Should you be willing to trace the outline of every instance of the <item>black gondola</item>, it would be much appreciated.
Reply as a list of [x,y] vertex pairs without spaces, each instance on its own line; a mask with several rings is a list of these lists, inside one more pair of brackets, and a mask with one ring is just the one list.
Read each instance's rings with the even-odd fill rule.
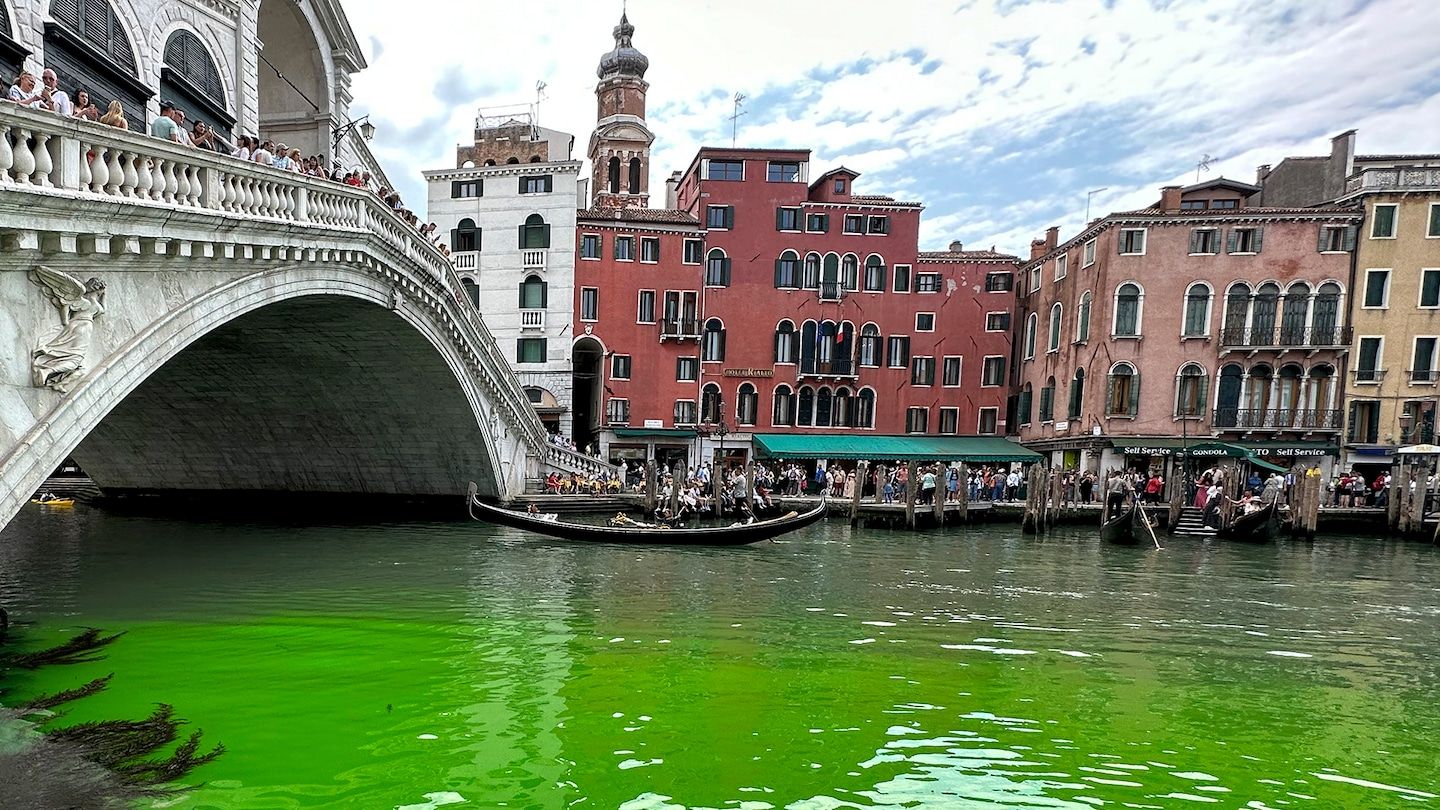
[[1278,535],[1280,522],[1277,504],[1272,501],[1253,513],[1235,515],[1229,526],[1221,527],[1217,533],[1217,537],[1250,542],[1270,542]]
[[1138,544],[1143,528],[1138,525],[1139,521],[1144,519],[1143,512],[1139,506],[1134,504],[1129,504],[1122,507],[1118,514],[1102,523],[1100,533],[1102,540],[1115,544],[1128,545]]
[[474,493],[473,489],[467,498],[471,518],[568,540],[632,544],[671,545],[743,545],[763,541],[812,525],[824,517],[828,506],[824,499],[813,509],[804,513],[791,512],[773,519],[723,527],[693,528],[667,528],[642,524],[620,527],[571,523],[501,508],[484,503]]

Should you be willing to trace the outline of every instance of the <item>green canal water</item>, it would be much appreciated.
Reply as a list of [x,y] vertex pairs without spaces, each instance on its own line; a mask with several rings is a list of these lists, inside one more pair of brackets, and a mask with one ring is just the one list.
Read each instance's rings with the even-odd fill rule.
[[58,640],[83,625],[127,632],[102,662],[45,670],[13,684],[21,697],[115,672],[110,691],[72,705],[67,721],[146,715],[154,702],[168,702],[228,752],[193,775],[204,787],[164,803],[178,808],[821,808],[846,807],[990,808],[1374,808],[1440,805],[1440,549],[1370,537],[1256,547],[1173,538],[1163,550],[1107,547],[1079,529],[1031,539],[1007,524],[916,535],[826,525],[752,548],[691,550],[568,545],[501,528],[467,523],[288,527],[168,521],[80,510],[24,513],[0,535],[0,599],[38,641]]

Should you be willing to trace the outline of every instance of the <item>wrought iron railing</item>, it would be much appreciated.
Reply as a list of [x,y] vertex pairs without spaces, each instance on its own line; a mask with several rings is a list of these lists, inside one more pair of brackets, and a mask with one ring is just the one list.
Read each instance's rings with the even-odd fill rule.
[[801,377],[813,376],[818,377],[854,377],[858,375],[857,367],[852,358],[845,357],[828,360],[807,359],[803,357],[797,374]]
[[665,318],[660,321],[660,335],[662,340],[666,338],[685,339],[698,339],[701,332],[701,324],[699,318]]
[[1351,329],[1347,327],[1298,328],[1280,325],[1275,327],[1258,329],[1226,328],[1221,330],[1220,343],[1222,347],[1261,348],[1315,348],[1349,346]]
[[1219,408],[1212,414],[1212,426],[1219,429],[1327,430],[1340,430],[1343,422],[1343,411],[1336,409],[1263,409]]
[[1364,368],[1360,368],[1352,370],[1355,382],[1360,383],[1378,383],[1384,380],[1386,373],[1386,369]]

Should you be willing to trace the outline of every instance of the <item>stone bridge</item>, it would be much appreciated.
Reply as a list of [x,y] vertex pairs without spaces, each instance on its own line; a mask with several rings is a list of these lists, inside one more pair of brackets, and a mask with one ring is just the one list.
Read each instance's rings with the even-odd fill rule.
[[65,458],[72,455],[103,490],[271,491],[459,496],[470,479],[486,494],[506,499],[549,470],[596,473],[609,466],[553,445],[446,258],[369,192],[86,122],[8,105],[0,109],[0,521],[2,527]]

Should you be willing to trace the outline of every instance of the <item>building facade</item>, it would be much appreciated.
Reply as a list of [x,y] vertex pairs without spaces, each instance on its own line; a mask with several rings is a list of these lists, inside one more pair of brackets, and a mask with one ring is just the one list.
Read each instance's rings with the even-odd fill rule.
[[1104,216],[1064,243],[1054,228],[1032,245],[1032,258],[1019,269],[1012,432],[1029,448],[1047,453],[1056,467],[1102,471],[1125,468],[1174,472],[1173,457],[1193,444],[1220,441],[1229,446],[1210,453],[1239,448],[1287,469],[1295,460],[1321,460],[1327,468],[1338,453],[1344,371],[1350,340],[1346,317],[1351,281],[1350,265],[1359,212],[1349,207],[1277,208],[1248,205],[1257,186],[1222,179],[1184,187],[1166,187],[1152,208]]
[[481,111],[471,144],[457,147],[456,168],[424,171],[428,189],[428,219],[449,242],[453,261],[468,293],[515,371],[547,429],[568,437],[574,433],[571,359],[574,288],[575,227],[581,162],[572,158],[574,136],[535,125],[528,110],[487,115]]

